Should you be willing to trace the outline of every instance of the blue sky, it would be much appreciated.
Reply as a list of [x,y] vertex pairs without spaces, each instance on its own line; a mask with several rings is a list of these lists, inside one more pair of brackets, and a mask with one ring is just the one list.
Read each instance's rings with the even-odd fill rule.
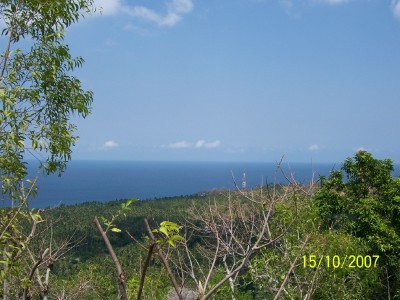
[[70,28],[66,40],[73,54],[84,56],[86,63],[76,73],[86,88],[94,91],[93,114],[84,120],[76,119],[80,139],[74,150],[73,159],[175,160],[208,161],[258,161],[273,162],[285,155],[285,160],[292,162],[341,162],[360,148],[365,149],[380,158],[391,158],[400,163],[400,75],[400,1],[381,0],[171,0],[97,0],[95,5],[103,7],[102,14],[96,13]]

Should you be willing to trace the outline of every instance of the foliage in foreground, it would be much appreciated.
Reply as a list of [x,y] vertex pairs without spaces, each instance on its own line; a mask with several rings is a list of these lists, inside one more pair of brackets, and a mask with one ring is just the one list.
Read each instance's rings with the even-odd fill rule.
[[[399,294],[397,277],[399,272],[398,257],[395,246],[396,239],[385,239],[374,231],[374,224],[381,221],[397,230],[393,213],[398,212],[399,207],[394,199],[399,196],[397,187],[398,179],[390,176],[391,164],[382,169],[381,163],[388,164],[387,160],[382,161],[374,159],[369,153],[360,152],[344,162],[342,171],[349,178],[339,184],[341,191],[333,190],[331,182],[340,171],[333,171],[329,178],[321,178],[320,187],[296,185],[290,182],[284,186],[263,187],[244,194],[240,192],[220,192],[201,197],[163,200],[145,203],[137,203],[130,214],[121,223],[129,227],[129,219],[138,220],[139,211],[143,209],[142,219],[148,217],[151,210],[156,224],[167,218],[184,226],[185,241],[179,242],[177,248],[168,250],[176,279],[187,287],[197,291],[198,296],[204,295],[218,285],[211,297],[218,299],[274,299],[278,294],[281,299],[355,299],[396,298]],[[144,288],[144,299],[157,298],[162,300],[170,288],[165,271],[159,262],[152,260]],[[118,253],[122,249],[132,249],[118,254],[123,265],[129,261],[126,268],[129,277],[127,290],[136,291],[141,267],[146,252],[135,250],[135,244],[128,243],[116,247]],[[364,203],[364,196],[380,199],[387,205],[383,214],[376,208],[372,209],[376,214],[361,216],[351,212],[361,212],[353,208]],[[220,285],[221,281],[246,259],[246,247],[253,246],[264,223],[267,229],[261,232],[263,244],[257,244],[257,248],[240,271]],[[340,212],[332,203],[339,194],[346,206]],[[142,238],[147,234],[143,231],[134,236],[145,245],[147,240]],[[380,249],[377,241],[394,244],[391,248]],[[157,297],[149,287],[153,284],[159,287]],[[166,208],[170,206],[174,208],[164,215],[159,208]],[[359,170],[357,176],[347,174],[352,170]],[[371,236],[380,238],[375,242],[371,243]],[[361,228],[355,231],[354,223]],[[372,228],[366,230],[368,222]],[[355,193],[363,190],[363,194]],[[330,208],[335,210],[329,214]],[[360,222],[354,221],[361,217]],[[132,264],[132,258],[137,262]],[[369,186],[365,188],[366,181]]]
[[[41,239],[36,231],[43,221],[38,211],[29,210],[29,198],[35,194],[35,180],[24,180],[27,173],[25,160],[28,153],[40,158],[41,168],[47,173],[61,173],[64,169],[67,161],[71,159],[72,147],[76,143],[75,125],[70,122],[72,114],[85,117],[89,114],[92,101],[92,92],[83,90],[80,80],[72,75],[73,70],[82,66],[84,60],[80,57],[72,58],[69,48],[64,42],[65,29],[91,11],[92,0],[49,1],[21,0],[0,0],[1,44],[3,48],[0,54],[0,174],[2,207],[7,206],[12,208],[0,210],[0,279],[2,286],[1,295],[3,299],[28,299],[32,293],[39,294],[41,298],[47,298],[49,274],[54,262],[69,245],[68,240],[56,246],[51,243],[31,248],[32,239],[38,244]],[[29,224],[30,230],[23,230]],[[43,227],[48,229],[49,223]]]
[[394,170],[393,163],[390,159],[380,160],[373,158],[371,154],[365,151],[358,151],[353,158],[347,158],[342,167],[346,180],[344,180],[342,171],[333,171],[328,178],[322,178],[321,187],[314,197],[315,204],[323,220],[323,229],[344,233],[357,238],[368,245],[368,255],[380,255],[380,273],[379,288],[374,291],[373,298],[400,298],[400,278],[399,273],[400,251],[400,178],[394,178],[390,173]]
[[[363,235],[358,231],[351,231],[349,226],[357,215],[349,213],[349,208],[344,209],[341,216],[336,209],[332,215],[326,213],[335,199],[330,193],[330,181],[338,172],[334,171],[330,177],[322,180],[320,187],[296,185],[272,186],[260,188],[247,193],[222,191],[210,193],[203,197],[194,196],[134,203],[131,210],[127,211],[125,216],[115,220],[115,226],[123,232],[110,231],[108,235],[123,268],[129,299],[135,299],[140,285],[141,274],[151,241],[143,223],[143,218],[149,218],[154,229],[165,219],[183,226],[181,234],[186,240],[174,242],[174,246],[165,243],[165,253],[177,282],[194,291],[200,296],[218,287],[209,297],[216,299],[273,299],[279,294],[280,299],[366,299],[387,298],[396,299],[400,291],[396,281],[399,272],[398,257],[395,251],[379,251],[376,243],[371,243],[370,235],[377,236],[372,228]],[[116,299],[118,295],[117,282],[113,264],[101,239],[90,220],[103,212],[112,217],[121,209],[121,202],[116,201],[105,204],[93,203],[55,209],[45,213],[47,220],[62,215],[67,216],[62,227],[88,233],[80,251],[71,250],[69,258],[57,262],[52,275],[52,293],[60,295],[60,289],[68,287],[71,294],[80,282],[85,281],[91,292],[83,291],[86,299]],[[152,255],[144,283],[142,299],[164,299],[172,289],[164,265]],[[226,279],[244,260],[249,246],[254,246],[259,233],[263,233],[261,241],[239,272]],[[370,190],[373,194],[397,196],[393,191],[398,179],[389,176],[391,184],[384,185],[390,192]],[[363,198],[353,197],[352,202],[343,200],[350,207],[363,202]],[[393,207],[386,207],[387,211],[397,211],[396,202],[392,202]],[[343,187],[352,186],[352,181],[343,181]],[[124,230],[129,231],[135,240],[131,240]],[[367,262],[377,256],[376,264]],[[340,190],[340,196],[346,196],[345,190]],[[371,226],[377,221],[376,216],[370,222]],[[368,165],[363,169],[372,171]],[[383,220],[388,220],[386,215],[382,215]],[[350,264],[352,254],[354,262]]]

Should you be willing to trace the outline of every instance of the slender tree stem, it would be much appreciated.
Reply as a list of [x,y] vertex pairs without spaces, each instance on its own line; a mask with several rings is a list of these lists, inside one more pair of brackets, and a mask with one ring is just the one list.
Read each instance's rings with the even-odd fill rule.
[[128,300],[128,298],[126,290],[126,284],[121,265],[117,257],[109,240],[107,236],[97,218],[96,216],[94,219],[95,224],[99,231],[105,243],[114,263],[117,270],[118,280],[118,284],[121,295],[123,300]]
[[[3,60],[2,62],[3,64],[0,76],[0,82],[2,81],[4,74],[5,71],[7,66],[7,62],[9,57],[10,51],[10,47],[11,45],[14,28],[12,25],[9,32],[9,36],[7,45],[6,50],[4,54]],[[15,18],[16,12],[14,12],[13,17],[14,20]],[[13,23],[12,21],[11,23]]]
[[148,254],[147,255],[146,260],[143,266],[141,277],[138,294],[137,296],[137,300],[140,300],[141,298],[145,280],[146,272],[152,255],[154,250],[155,244],[153,241],[148,250]]

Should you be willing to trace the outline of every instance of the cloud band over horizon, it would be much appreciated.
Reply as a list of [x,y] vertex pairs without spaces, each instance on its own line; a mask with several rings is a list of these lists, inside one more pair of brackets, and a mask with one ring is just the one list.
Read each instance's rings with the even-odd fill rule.
[[198,141],[194,143],[190,143],[186,141],[185,140],[160,146],[163,148],[176,149],[185,149],[189,148],[200,149],[200,148],[209,149],[217,148],[221,145],[221,141],[217,139],[217,140],[211,142],[207,142],[204,140],[198,140]]

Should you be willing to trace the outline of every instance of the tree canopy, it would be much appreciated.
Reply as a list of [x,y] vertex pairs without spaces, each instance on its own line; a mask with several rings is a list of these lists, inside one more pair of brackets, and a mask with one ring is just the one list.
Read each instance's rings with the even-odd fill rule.
[[80,80],[71,74],[74,69],[81,67],[84,61],[82,57],[71,57],[68,45],[64,43],[65,29],[87,13],[91,12],[92,0],[60,0],[56,1],[20,0],[1,0],[0,5],[0,17],[4,27],[1,32],[1,38],[4,42],[5,47],[1,53],[0,74],[0,168],[3,193],[15,193],[17,187],[26,174],[26,167],[24,163],[24,156],[28,151],[37,156],[41,160],[43,169],[48,173],[61,172],[64,168],[66,163],[71,157],[71,147],[76,143],[75,125],[69,122],[72,114],[85,117],[89,114],[93,96],[92,92],[83,89]]
[[328,178],[321,178],[321,187],[314,197],[314,201],[325,224],[325,228],[342,231],[364,241],[370,247],[370,254],[380,255],[382,270],[381,279],[388,286],[381,289],[400,296],[398,264],[400,257],[400,178],[393,177],[391,173],[394,169],[392,160],[388,159],[380,160],[375,158],[369,153],[365,151],[358,151],[353,158],[346,159],[342,166],[342,170],[333,171]]
[[391,172],[394,170],[393,163],[390,159],[381,160],[373,158],[371,154],[365,151],[358,151],[353,158],[346,159],[341,168],[346,177],[344,180],[342,171],[333,171],[327,179],[323,178],[321,188],[314,197],[327,226],[340,227],[358,237],[366,239],[378,252],[399,252],[400,246],[400,180],[391,176]]
[[[39,212],[29,210],[28,199],[34,190],[34,181],[24,180],[27,174],[26,157],[29,152],[40,161],[40,166],[48,173],[62,172],[71,156],[72,148],[77,139],[75,126],[71,121],[71,115],[86,117],[90,112],[93,95],[91,91],[84,90],[79,79],[72,75],[73,70],[82,66],[84,60],[80,57],[72,58],[68,45],[64,43],[65,29],[91,11],[93,0],[0,0],[0,38],[1,42],[0,65],[0,177],[3,204],[9,208],[0,207],[0,278],[3,287],[1,297],[5,299],[29,298],[28,288],[31,284],[34,270],[38,273],[38,268],[44,264],[50,265],[58,256],[58,250],[54,252],[50,242],[49,248],[41,249],[38,261],[32,254],[30,243],[35,235],[38,224],[44,222]],[[47,282],[38,277],[38,281],[43,293],[43,299],[47,299],[45,288]],[[28,223],[32,227],[27,230]],[[9,198],[11,202],[4,201]]]

